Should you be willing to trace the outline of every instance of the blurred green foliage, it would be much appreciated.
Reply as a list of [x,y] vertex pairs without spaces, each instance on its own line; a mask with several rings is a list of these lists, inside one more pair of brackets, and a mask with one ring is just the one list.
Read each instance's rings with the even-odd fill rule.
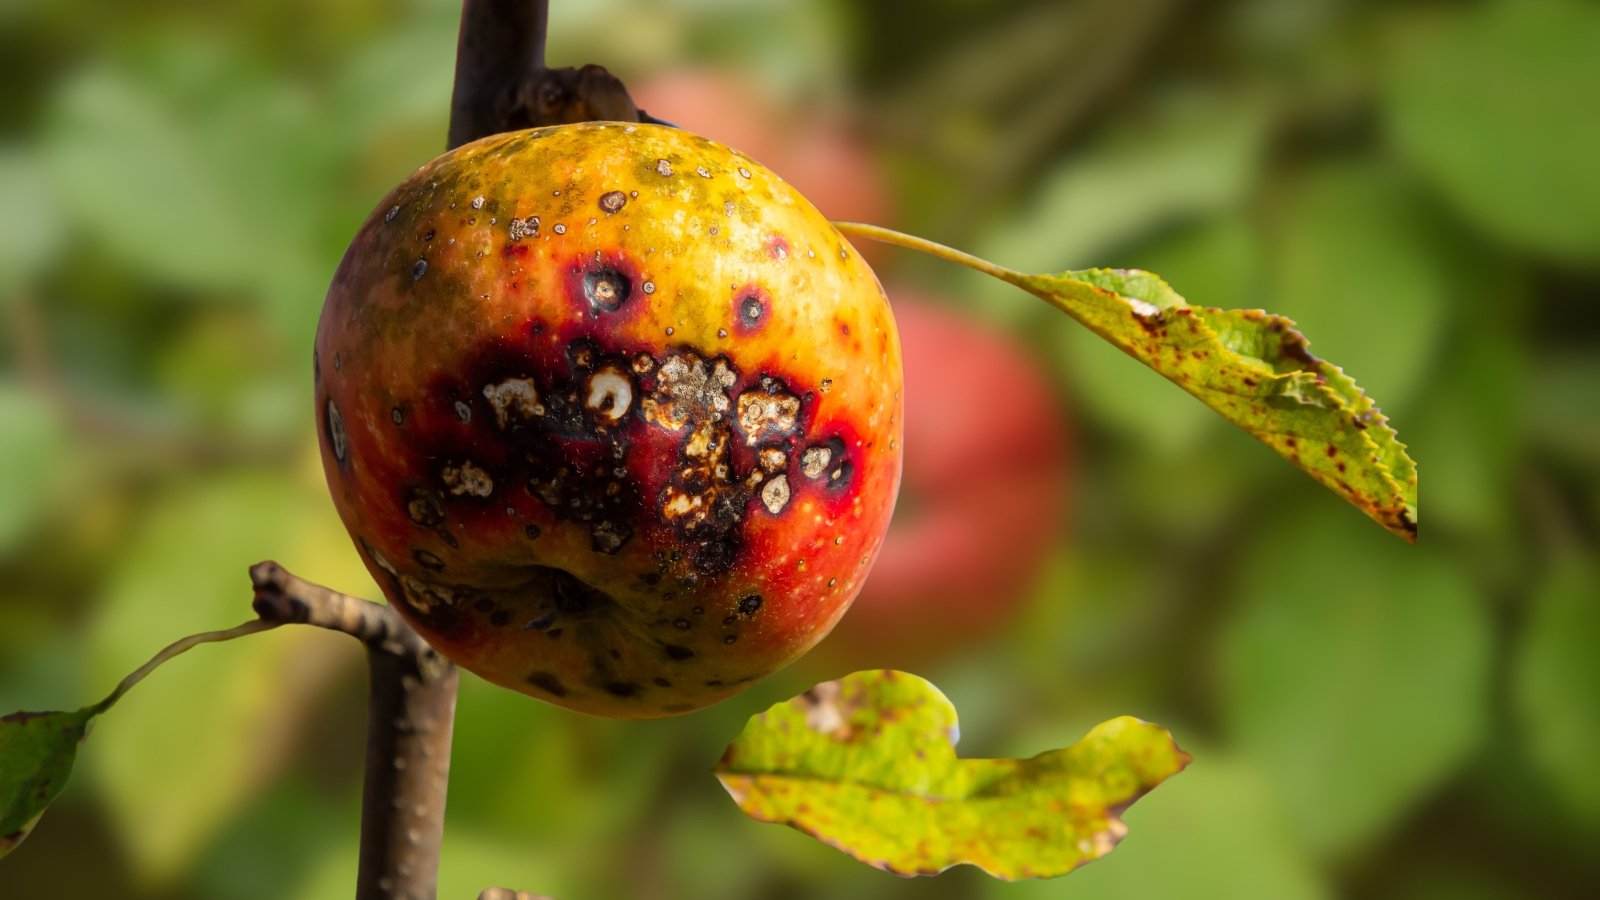
[[[746,717],[808,686],[801,672],[784,673],[719,707],[676,721],[620,724],[583,718],[464,680],[440,896],[465,897],[492,883],[583,898],[1442,897],[1600,896],[1600,769],[1592,763],[1600,729],[1600,165],[1600,12],[1581,0],[1385,3],[1362,0],[1047,0],[884,2],[593,0],[553,4],[553,63],[603,62],[632,81],[691,64],[730,68],[793,110],[842,109],[860,125],[858,147],[893,188],[898,226],[1031,272],[1112,264],[1158,270],[1195,304],[1266,308],[1300,320],[1316,351],[1344,367],[1383,404],[1431,485],[1421,546],[1407,548],[1167,383],[1022,293],[902,255],[881,254],[885,279],[914,284],[1010,329],[1052,366],[1079,435],[1073,524],[1039,578],[1033,602],[1002,639],[923,671],[962,709],[963,756],[1026,756],[1124,712],[1168,725],[1197,762],[1127,814],[1132,835],[1117,852],[1061,882],[995,885],[968,871],[907,883],[740,816],[708,771]],[[348,237],[384,190],[442,147],[459,8],[447,0],[101,4],[15,0],[0,15],[0,711],[82,706],[169,639],[247,616],[246,565],[266,556],[339,589],[375,596],[323,494],[311,423],[309,347],[323,289]],[[29,842],[0,865],[0,895],[319,900],[347,896],[353,879],[363,705],[359,653],[339,637],[285,630],[189,655],[160,672],[96,727],[75,780]]]

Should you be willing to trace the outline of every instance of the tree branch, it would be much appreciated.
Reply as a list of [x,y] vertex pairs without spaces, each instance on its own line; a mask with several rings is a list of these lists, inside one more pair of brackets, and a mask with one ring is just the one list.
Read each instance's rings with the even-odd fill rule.
[[369,671],[368,731],[356,898],[430,900],[436,896],[437,869],[442,836],[458,675],[456,667],[426,644],[392,608],[335,591],[298,578],[270,560],[250,569],[254,593],[253,607],[261,621],[276,624],[307,624],[351,635],[366,645]]
[[659,122],[637,108],[623,83],[602,66],[548,68],[545,64],[548,0],[464,0],[462,13],[448,143],[452,148],[491,134],[539,126],[594,121]]
[[510,100],[516,87],[535,80],[544,72],[548,11],[548,0],[463,0],[448,139],[450,149],[505,129]]

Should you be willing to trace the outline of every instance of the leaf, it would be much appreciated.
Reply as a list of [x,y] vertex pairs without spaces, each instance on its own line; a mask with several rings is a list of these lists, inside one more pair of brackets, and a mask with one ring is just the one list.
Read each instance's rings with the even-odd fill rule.
[[1101,724],[1071,748],[1047,752],[1028,759],[959,759],[953,749],[959,730],[953,705],[931,683],[903,672],[875,670],[824,683],[753,718],[726,751],[716,770],[720,781],[747,814],[759,820],[787,824],[839,848],[863,862],[899,875],[934,874],[964,862],[1002,879],[1056,877],[1110,852],[1127,831],[1119,816],[1128,805],[1188,764],[1189,758],[1160,727],[1125,716]]
[[996,884],[983,895],[994,900],[1060,900],[1064,898],[1180,898],[1184,900],[1241,900],[1258,897],[1273,900],[1330,900],[1334,896],[1328,878],[1284,826],[1283,816],[1269,785],[1256,768],[1221,747],[1201,748],[1194,754],[1204,761],[1161,789],[1159,803],[1140,804],[1126,814],[1131,826],[1143,834],[1182,835],[1180,839],[1132,841],[1108,858],[1073,875],[1070,892],[1051,882]]
[[1388,94],[1388,121],[1397,146],[1453,205],[1482,230],[1514,245],[1571,262],[1592,264],[1600,258],[1600,169],[1593,164],[1600,155],[1600,118],[1584,111],[1600,108],[1600,6],[1575,0],[1502,0],[1473,5],[1427,41],[1407,48],[1395,70]]
[[1600,824],[1600,778],[1594,766],[1595,748],[1600,745],[1600,655],[1594,651],[1594,637],[1600,634],[1600,577],[1592,563],[1568,560],[1553,568],[1532,596],[1533,606],[1526,629],[1517,642],[1512,687],[1522,735],[1530,757],[1570,813],[1586,822]]
[[58,415],[48,402],[36,393],[9,381],[0,381],[0,493],[5,499],[0,505],[0,557],[4,557],[27,537],[36,520],[47,511],[55,480],[45,475],[68,446],[67,436]]
[[1030,201],[1024,210],[1000,224],[980,249],[992,252],[1001,248],[1030,268],[1099,261],[1138,238],[1174,224],[1218,213],[1239,202],[1259,169],[1269,121],[1260,104],[1209,98],[1165,111],[1156,122],[1104,140],[1073,157],[1029,190]]
[[1050,275],[1025,275],[926,240],[867,225],[835,223],[845,235],[885,241],[963,264],[1037,295],[1107,341],[1175,383],[1368,514],[1392,532],[1414,543],[1417,536],[1417,472],[1386,417],[1340,368],[1315,357],[1291,320],[1257,310],[1233,310],[1191,306],[1159,276],[1136,269],[1093,269]]
[[0,858],[4,857],[28,835],[47,807],[64,788],[89,725],[101,709],[97,705],[72,712],[18,712],[0,717]]
[[14,301],[16,294],[38,271],[51,263],[66,239],[66,221],[59,206],[52,201],[52,187],[38,154],[11,146],[0,149],[0,208],[7,209],[7,214],[0,222],[0,308]]
[[1459,561],[1441,546],[1415,550],[1387,542],[1352,522],[1330,519],[1303,510],[1290,514],[1263,513],[1259,540],[1237,553],[1245,565],[1235,590],[1239,603],[1224,622],[1217,656],[1221,709],[1234,747],[1267,778],[1288,816],[1291,834],[1322,859],[1341,858],[1371,846],[1469,760],[1487,733],[1494,636],[1486,601]]
[[[1205,407],[1176,390],[1160,374],[1128,366],[1124,354],[1112,351],[1102,339],[1052,310],[1030,304],[1048,323],[1056,361],[1069,379],[1070,395],[1084,413],[1123,434],[1132,448],[1155,458],[1155,464],[1171,464],[1191,454],[1202,439],[1225,427]],[[1248,297],[1253,286],[1261,284],[1263,247],[1255,234],[1238,217],[1208,220],[1141,247],[1137,256],[1185,287],[1186,296],[1196,301]],[[1010,294],[1007,285],[995,285]]]

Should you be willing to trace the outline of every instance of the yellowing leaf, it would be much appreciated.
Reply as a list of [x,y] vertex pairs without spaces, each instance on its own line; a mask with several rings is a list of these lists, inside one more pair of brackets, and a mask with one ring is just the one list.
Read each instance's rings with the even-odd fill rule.
[[1074,746],[1025,759],[958,759],[953,748],[958,736],[957,715],[949,700],[928,681],[902,672],[875,670],[824,683],[751,719],[716,767],[719,779],[745,812],[758,820],[792,825],[868,864],[901,875],[933,874],[966,862],[1002,879],[1055,877],[1109,853],[1127,831],[1119,816],[1127,806],[1190,762],[1161,727],[1124,716],[1100,724]]
[[838,223],[843,234],[893,243],[965,265],[1035,294],[1190,393],[1372,517],[1390,531],[1414,543],[1418,528],[1416,467],[1385,416],[1341,369],[1310,354],[1307,341],[1288,319],[1258,310],[1232,310],[1191,306],[1158,276],[1141,270],[1093,269],[1050,275],[1025,275],[935,243],[873,226]]

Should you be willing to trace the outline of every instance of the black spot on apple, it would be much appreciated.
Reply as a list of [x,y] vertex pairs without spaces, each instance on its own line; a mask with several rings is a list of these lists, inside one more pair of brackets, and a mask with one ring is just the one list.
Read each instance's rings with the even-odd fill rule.
[[631,698],[636,696],[641,689],[640,685],[630,682],[609,682],[603,688],[609,693],[620,698]]
[[568,693],[568,689],[554,673],[540,670],[530,673],[527,678],[528,683],[556,697],[565,697]]
[[855,465],[849,460],[844,460],[829,470],[827,484],[830,491],[845,491],[851,483]]
[[740,335],[748,335],[758,332],[768,319],[770,300],[764,291],[752,288],[736,292],[734,302],[734,328]]
[[338,463],[343,468],[347,462],[348,441],[341,414],[331,397],[327,402],[326,409],[326,426],[329,445]]
[[738,604],[739,612],[747,616],[752,616],[761,608],[763,601],[760,595],[752,594],[741,599]]
[[430,528],[440,525],[444,519],[443,509],[438,494],[425,488],[411,488],[406,499],[407,516],[417,525]]
[[669,658],[675,661],[682,661],[690,659],[695,656],[695,652],[691,649],[678,645],[669,644],[664,646],[664,651]]
[[582,280],[584,296],[591,308],[596,314],[616,311],[627,301],[632,289],[631,281],[622,273],[614,268],[599,267],[585,273]]

